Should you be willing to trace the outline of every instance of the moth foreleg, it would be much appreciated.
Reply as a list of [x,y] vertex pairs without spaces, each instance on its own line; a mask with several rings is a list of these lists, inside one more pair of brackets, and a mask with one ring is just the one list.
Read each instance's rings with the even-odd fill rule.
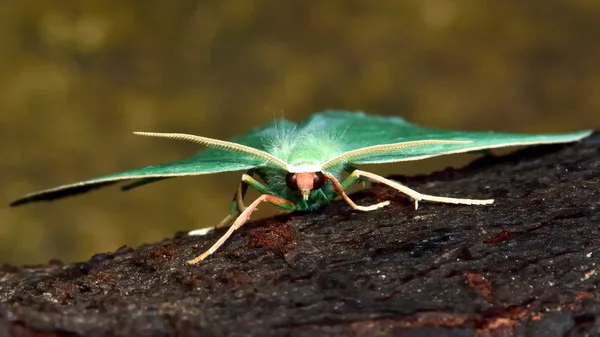
[[243,200],[247,192],[248,186],[250,185],[261,192],[266,194],[266,187],[256,180],[252,178],[253,170],[249,170],[245,175],[244,173],[238,183],[237,188],[232,200],[230,208],[230,212],[224,219],[214,226],[190,231],[187,235],[196,235],[201,236],[219,228],[229,227],[237,217],[245,208]]
[[[338,179],[330,173],[324,171],[324,175],[332,182],[334,186],[334,190],[348,203],[353,209],[361,211],[370,211],[389,205],[389,201],[380,202],[380,203],[368,206],[360,206],[354,203],[348,196],[345,191],[348,187],[357,181],[359,177],[353,173],[346,177],[341,184]],[[356,172],[357,170],[353,171]]]
[[218,249],[232,234],[236,230],[246,223],[253,211],[256,210],[258,205],[263,202],[268,202],[277,206],[285,208],[292,208],[296,206],[291,201],[267,194],[263,194],[242,211],[233,224],[229,228],[225,234],[214,244],[209,249],[199,256],[186,262],[189,264],[194,264],[200,262]]
[[232,224],[236,217],[244,211],[246,207],[245,206],[243,200],[247,192],[248,186],[247,180],[255,180],[251,177],[252,173],[251,170],[249,173],[243,174],[239,182],[230,207],[230,212],[221,222],[214,226],[215,229],[219,228],[228,227]]
[[418,209],[418,202],[422,200],[445,203],[475,205],[482,205],[494,203],[494,199],[473,199],[455,198],[436,196],[424,194],[411,189],[397,182],[372,173],[359,170],[355,170],[351,175],[361,176],[366,177],[376,182],[384,184],[389,186],[411,197],[415,202],[415,209]]

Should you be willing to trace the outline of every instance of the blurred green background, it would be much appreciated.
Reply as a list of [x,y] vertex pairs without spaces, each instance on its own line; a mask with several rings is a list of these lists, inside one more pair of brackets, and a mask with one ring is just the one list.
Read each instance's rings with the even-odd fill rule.
[[[234,1],[13,0],[0,2],[0,204],[0,262],[41,263],[53,258],[69,261],[85,259],[97,252],[112,251],[124,244],[134,246],[172,236],[174,231],[214,225],[226,214],[239,174],[228,174],[168,180],[124,193],[113,187],[59,201],[8,209],[7,203],[25,193],[118,171],[186,157],[200,148],[195,144],[133,136],[131,131],[184,132],[225,139],[282,116],[298,121],[313,112],[333,108],[401,116],[421,124],[446,128],[528,132],[558,132],[600,127],[600,0],[481,1],[422,0]],[[473,158],[463,156],[374,168],[375,172],[419,173],[464,163]],[[261,207],[272,214],[278,212],[269,206]]]

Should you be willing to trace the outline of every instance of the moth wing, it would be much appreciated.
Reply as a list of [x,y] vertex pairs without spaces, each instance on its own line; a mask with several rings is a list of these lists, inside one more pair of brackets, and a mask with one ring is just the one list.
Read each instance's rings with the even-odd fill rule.
[[[174,177],[201,175],[235,171],[242,171],[267,165],[264,161],[253,156],[211,148],[200,150],[194,155],[182,160],[144,167],[112,174],[79,182],[59,186],[41,191],[30,193],[14,201],[9,205],[14,206],[37,201],[48,201],[85,192],[94,189],[128,180],[137,180],[122,188],[126,190],[164,179]],[[277,120],[265,126],[256,128],[243,135],[229,139],[230,141],[265,151],[268,146],[268,140],[278,133],[280,129],[294,127],[295,124],[286,120]]]
[[206,149],[190,157],[182,160],[139,168],[103,176],[79,182],[59,186],[41,191],[30,193],[12,202],[10,206],[15,206],[31,202],[40,201],[48,201],[59,198],[83,193],[101,187],[114,184],[121,181],[132,180],[138,180],[138,183],[146,183],[171,177],[192,176],[234,171],[241,171],[264,165],[264,162],[251,157],[247,157],[237,153],[233,153],[215,149]]
[[484,132],[450,131],[428,128],[415,127],[410,134],[407,134],[402,141],[414,141],[431,139],[434,140],[451,140],[470,141],[470,143],[456,144],[437,144],[409,147],[384,153],[366,156],[361,158],[354,158],[351,164],[373,164],[417,160],[448,154],[471,152],[480,152],[495,148],[514,146],[535,145],[544,144],[565,143],[579,140],[591,134],[591,131],[584,131],[560,134],[527,134]]
[[312,116],[299,125],[304,128],[313,128],[322,127],[342,135],[343,151],[348,152],[373,146],[426,140],[463,141],[471,141],[465,144],[431,144],[404,148],[384,153],[374,153],[366,151],[364,157],[353,155],[351,160],[344,163],[352,165],[385,163],[424,159],[431,157],[455,153],[486,151],[493,148],[513,146],[572,142],[588,136],[592,131],[584,131],[560,134],[528,134],[468,131],[453,131],[420,126],[395,116],[374,116],[359,112],[330,110]]
[[415,125],[399,117],[374,116],[366,114],[362,112],[355,112],[335,110],[329,110],[314,115],[299,124],[299,128],[310,130],[311,129],[322,129],[339,136],[343,141],[342,148],[346,151],[350,151],[365,147],[384,144],[397,143],[403,141],[404,137],[411,134]]
[[359,112],[330,110],[312,116],[299,125],[305,128],[315,127],[322,125],[333,132],[343,134],[344,150],[351,151],[371,146],[423,140],[448,140],[473,141],[469,144],[454,144],[432,145],[403,149],[382,157],[399,157],[403,159],[410,157],[415,157],[441,155],[456,151],[462,152],[477,151],[506,146],[558,143],[576,141],[589,135],[592,131],[584,131],[560,134],[529,134],[465,131],[454,131],[428,127],[423,127],[395,116],[374,116]]

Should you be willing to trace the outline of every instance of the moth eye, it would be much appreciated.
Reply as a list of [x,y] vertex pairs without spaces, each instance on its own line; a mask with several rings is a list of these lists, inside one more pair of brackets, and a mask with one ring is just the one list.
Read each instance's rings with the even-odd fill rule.
[[287,173],[286,178],[286,183],[289,189],[290,188],[292,190],[299,190],[299,188],[297,182],[296,174],[294,173]]
[[323,173],[321,172],[315,172],[313,180],[313,189],[318,189],[322,188],[326,181],[326,179]]

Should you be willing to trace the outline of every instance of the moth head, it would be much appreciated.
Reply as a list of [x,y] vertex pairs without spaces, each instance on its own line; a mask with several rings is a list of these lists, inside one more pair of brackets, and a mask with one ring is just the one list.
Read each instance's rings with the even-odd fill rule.
[[298,191],[302,194],[304,200],[308,200],[310,194],[312,190],[317,190],[323,187],[326,181],[326,178],[322,172],[318,171],[316,172],[291,172],[287,173],[286,180],[287,185],[291,190]]

